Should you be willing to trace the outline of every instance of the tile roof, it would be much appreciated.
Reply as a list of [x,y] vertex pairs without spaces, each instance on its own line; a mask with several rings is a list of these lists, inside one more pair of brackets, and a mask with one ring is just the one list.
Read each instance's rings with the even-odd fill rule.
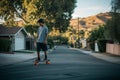
[[10,35],[14,35],[21,29],[23,28],[21,27],[8,27],[1,25],[0,26],[0,35],[9,36]]

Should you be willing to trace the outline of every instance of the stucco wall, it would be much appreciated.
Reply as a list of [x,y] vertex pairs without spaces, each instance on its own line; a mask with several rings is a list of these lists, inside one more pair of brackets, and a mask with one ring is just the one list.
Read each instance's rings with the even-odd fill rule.
[[120,45],[118,44],[113,44],[107,43],[106,48],[106,52],[114,55],[120,55]]

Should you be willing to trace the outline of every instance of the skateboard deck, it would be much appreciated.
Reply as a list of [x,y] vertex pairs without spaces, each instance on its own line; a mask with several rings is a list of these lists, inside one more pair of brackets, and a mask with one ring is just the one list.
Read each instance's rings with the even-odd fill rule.
[[36,61],[35,59],[34,64],[34,65],[38,65],[41,61],[41,63],[44,62],[46,64],[50,64],[50,59],[46,59],[48,60],[44,60]]

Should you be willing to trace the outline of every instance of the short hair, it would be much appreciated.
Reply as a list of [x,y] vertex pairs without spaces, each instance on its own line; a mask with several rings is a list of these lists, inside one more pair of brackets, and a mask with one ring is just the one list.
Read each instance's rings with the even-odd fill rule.
[[44,19],[41,18],[36,22],[40,23],[44,23]]

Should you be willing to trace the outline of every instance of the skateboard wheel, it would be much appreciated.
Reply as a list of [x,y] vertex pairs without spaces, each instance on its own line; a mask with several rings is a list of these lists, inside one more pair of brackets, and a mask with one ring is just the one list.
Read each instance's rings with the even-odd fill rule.
[[34,65],[37,65],[38,63],[39,62],[34,62]]
[[50,64],[50,61],[47,61],[46,64]]
[[35,62],[34,65],[37,65]]

